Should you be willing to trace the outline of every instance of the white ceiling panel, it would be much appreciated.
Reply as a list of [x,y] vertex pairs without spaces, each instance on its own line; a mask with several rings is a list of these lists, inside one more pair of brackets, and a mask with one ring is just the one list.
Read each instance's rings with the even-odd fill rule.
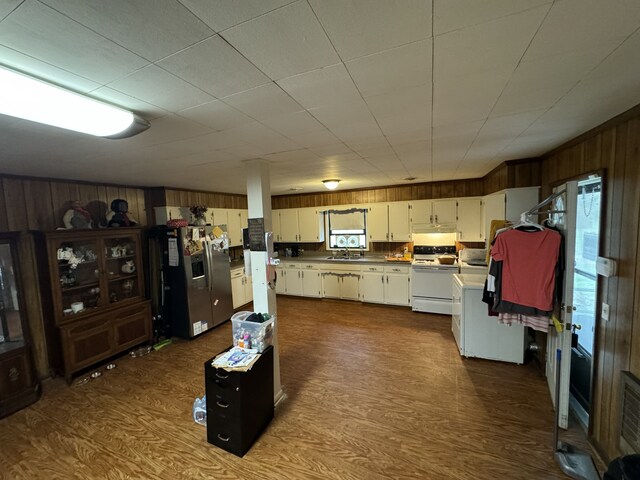
[[306,111],[297,111],[299,112],[288,113],[274,117],[262,122],[271,129],[289,138],[296,138],[297,143],[300,143],[299,136],[311,133],[326,131],[325,127]]
[[431,79],[431,65],[432,41],[429,39],[416,42],[382,52],[366,56],[350,61],[345,64],[356,83],[359,91],[365,97],[382,94],[430,83]]
[[[324,129],[296,135],[296,143],[305,148],[319,148],[335,144],[338,140],[336,136],[327,129]],[[273,129],[276,130],[277,126]]]
[[24,1],[22,0],[4,0],[0,5],[0,22]]
[[[208,94],[179,78],[154,65],[150,65],[126,77],[108,84],[110,88],[146,102],[171,111],[179,111],[210,102],[215,98]],[[167,90],[174,93],[170,96],[166,95]]]
[[236,0],[181,0],[182,3],[199,17],[213,29],[218,32],[259,16],[293,2],[295,0],[244,0],[240,1]]
[[554,2],[544,23],[528,49],[527,56],[529,60],[567,52],[596,48],[604,43],[621,42],[638,28],[640,21],[640,2],[633,0],[616,0],[612,1],[590,0],[565,0]]
[[[44,79],[56,79],[55,83],[58,85],[79,93],[86,93],[98,88],[100,84],[47,63],[9,48],[0,45],[0,64],[32,76]],[[0,23],[0,30],[3,28]]]
[[225,97],[224,102],[251,117],[260,121],[283,115],[301,111],[303,108],[277,85],[273,83],[269,83],[231,96]]
[[[151,61],[156,61],[210,36],[214,33],[208,26],[181,4],[172,0],[110,0],[106,2],[99,0],[39,0],[95,32],[114,42]],[[158,31],[162,31],[164,35],[158,35]]]
[[2,21],[0,32],[0,44],[98,83],[106,83],[129,73],[147,64],[149,62],[50,8],[34,0],[27,0]]
[[223,37],[236,47],[247,58],[271,78],[276,80],[337,63],[339,58],[306,1],[300,1],[273,11],[225,31]]
[[348,72],[343,64],[337,64],[279,80],[277,83],[298,102],[307,109],[359,101],[361,96]]
[[254,120],[248,116],[223,102],[224,101],[216,100],[201,105],[180,111],[179,115],[209,127],[215,130],[224,130],[252,123]]
[[312,7],[335,46],[343,61],[356,58],[431,37],[431,0],[353,0],[349,1],[337,0],[309,0]]
[[380,129],[377,123],[371,119],[367,121],[348,123],[343,123],[332,125],[329,128],[337,137],[347,144],[351,142],[359,142],[380,134]]
[[216,35],[181,51],[158,62],[159,66],[206,92],[218,98],[223,97],[247,90],[269,82],[269,78],[220,37]]
[[374,119],[367,105],[361,98],[356,101],[342,104],[334,104],[323,107],[319,107],[308,110],[311,114],[328,128],[332,130],[334,126],[357,123],[369,122],[373,122]]
[[[506,69],[513,71],[544,18],[549,6],[543,6],[531,10],[442,35],[435,38],[434,53],[434,83],[438,85],[459,78],[482,72]],[[505,42],[504,38],[509,38],[509,42]]]
[[484,0],[480,2],[476,0],[434,0],[434,37],[454,30],[458,30],[473,26],[503,17],[507,17],[542,5],[553,3],[553,0]]

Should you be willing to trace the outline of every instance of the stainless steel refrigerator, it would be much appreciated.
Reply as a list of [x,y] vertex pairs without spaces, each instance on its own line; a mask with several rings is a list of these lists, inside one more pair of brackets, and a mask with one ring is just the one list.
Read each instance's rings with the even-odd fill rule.
[[169,332],[165,332],[165,336],[175,335],[183,338],[192,338],[230,319],[233,309],[227,234],[225,225],[219,226],[193,226],[178,228],[156,227],[150,235],[150,282],[152,294],[152,303],[156,316],[163,316],[162,323]]

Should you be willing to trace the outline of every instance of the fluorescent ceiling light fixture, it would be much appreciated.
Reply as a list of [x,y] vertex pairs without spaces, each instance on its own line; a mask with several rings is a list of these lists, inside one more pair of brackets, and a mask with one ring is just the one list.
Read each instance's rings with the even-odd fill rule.
[[132,136],[149,128],[149,123],[131,112],[87,97],[0,66],[0,114],[2,114],[97,136],[112,138],[122,138]]
[[340,181],[341,180],[335,179],[327,179],[322,181],[323,183],[327,189],[332,190],[336,189]]

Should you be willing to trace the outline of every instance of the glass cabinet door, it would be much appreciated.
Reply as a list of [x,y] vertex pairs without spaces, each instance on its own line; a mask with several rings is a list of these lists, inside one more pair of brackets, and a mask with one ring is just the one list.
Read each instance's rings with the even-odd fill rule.
[[136,237],[123,235],[123,236],[104,238],[105,267],[108,289],[108,302],[111,304],[131,298],[140,296],[140,288],[138,274],[140,253],[136,250],[140,247],[136,241]]
[[21,314],[19,308],[18,293],[11,249],[10,244],[0,244],[0,354],[13,350],[20,347],[24,346],[24,336],[22,328]]
[[59,307],[63,311],[58,313],[66,318],[79,315],[100,306],[101,302],[100,276],[101,272],[98,255],[99,255],[98,245],[95,239],[69,241],[63,240],[58,243],[56,251],[57,257],[57,275],[59,284],[61,303]]

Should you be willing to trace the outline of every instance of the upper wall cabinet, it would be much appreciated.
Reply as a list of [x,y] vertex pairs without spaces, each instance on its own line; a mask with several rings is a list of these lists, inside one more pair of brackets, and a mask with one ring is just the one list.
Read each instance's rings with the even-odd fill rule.
[[388,204],[389,228],[389,241],[398,241],[405,242],[411,240],[410,215],[410,206],[409,202],[392,202]]
[[301,208],[299,209],[287,209],[273,210],[272,217],[274,238],[276,242],[283,242],[294,243],[299,242],[312,243],[316,243],[324,241],[324,224],[322,212],[316,208]]
[[410,206],[409,202],[392,202],[366,205],[367,215],[366,228],[368,240],[372,242],[383,242],[394,241],[403,242],[410,241],[411,237],[410,218],[409,212]]
[[230,247],[241,246],[242,244],[242,229],[248,227],[248,219],[247,210],[239,209],[229,209],[227,212],[227,228],[229,239],[229,243]]
[[367,205],[366,230],[369,242],[384,242],[389,241],[388,205],[384,203]]
[[419,200],[411,202],[411,224],[455,224],[457,215],[456,208],[456,199],[439,199],[437,200]]
[[461,198],[457,200],[457,223],[458,241],[463,242],[480,242],[484,241],[482,213],[482,198],[478,197],[470,197],[468,198]]

